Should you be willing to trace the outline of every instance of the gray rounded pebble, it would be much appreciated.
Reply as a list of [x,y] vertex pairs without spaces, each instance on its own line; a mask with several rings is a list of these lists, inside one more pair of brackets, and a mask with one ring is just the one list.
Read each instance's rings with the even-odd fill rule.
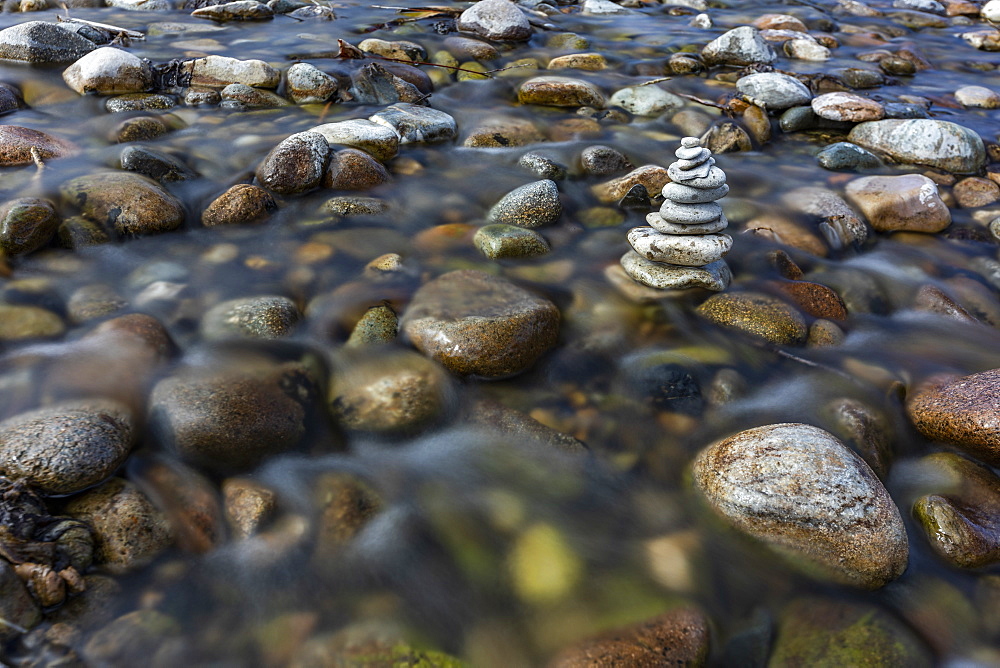
[[201,324],[201,333],[204,338],[214,340],[236,338],[277,339],[288,335],[302,317],[294,302],[285,297],[268,295],[238,298],[217,304],[204,314]]
[[487,218],[492,222],[533,228],[552,223],[558,220],[562,212],[562,206],[557,185],[549,178],[518,187],[503,197],[489,212]]
[[494,224],[481,227],[474,236],[473,242],[486,257],[493,259],[528,257],[543,255],[549,252],[549,245],[543,237],[533,230],[505,224]]

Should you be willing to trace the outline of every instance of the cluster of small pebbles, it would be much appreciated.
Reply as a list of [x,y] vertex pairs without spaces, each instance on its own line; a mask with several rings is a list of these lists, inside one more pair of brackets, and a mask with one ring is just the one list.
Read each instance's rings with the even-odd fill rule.
[[0,458],[0,663],[11,666],[190,664],[481,666],[1000,664],[1000,437],[998,433],[1000,290],[999,0],[820,0],[764,9],[753,3],[495,0],[413,7],[275,0],[72,0],[7,0],[0,28]]

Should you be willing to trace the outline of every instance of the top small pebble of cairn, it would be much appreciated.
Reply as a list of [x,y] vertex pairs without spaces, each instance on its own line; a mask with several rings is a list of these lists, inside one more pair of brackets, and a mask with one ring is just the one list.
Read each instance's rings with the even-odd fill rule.
[[710,150],[699,146],[699,139],[687,136],[674,154],[679,159],[668,167],[668,174],[671,181],[661,189],[665,200],[659,211],[648,214],[646,220],[650,227],[635,227],[628,232],[628,239],[633,249],[621,258],[622,269],[635,281],[655,289],[672,290],[700,287],[716,291],[724,290],[730,283],[731,273],[723,257],[732,247],[732,237],[721,233],[729,224],[717,201],[729,192],[725,172],[716,166]]

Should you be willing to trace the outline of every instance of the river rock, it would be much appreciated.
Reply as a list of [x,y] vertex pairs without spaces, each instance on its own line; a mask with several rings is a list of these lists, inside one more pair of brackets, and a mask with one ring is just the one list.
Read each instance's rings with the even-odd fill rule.
[[855,94],[837,91],[820,95],[812,99],[811,106],[814,112],[820,117],[828,120],[858,123],[866,121],[876,121],[882,119],[884,115],[884,109],[881,104],[873,100]]
[[684,99],[655,85],[625,87],[615,92],[608,101],[609,106],[618,106],[638,116],[656,116],[678,110],[686,104]]
[[755,104],[767,110],[781,110],[796,106],[809,104],[812,99],[812,94],[802,82],[791,76],[775,72],[751,74],[740,78],[737,82],[737,90]]
[[817,161],[822,168],[834,171],[849,171],[869,169],[876,169],[882,164],[878,157],[866,150],[849,142],[837,142],[824,147],[817,155]]
[[39,338],[49,338],[62,335],[65,331],[66,327],[60,316],[50,310],[40,307],[27,305],[7,304],[0,302],[0,342],[8,341],[18,341]]
[[191,12],[191,17],[207,19],[220,22],[231,21],[251,21],[268,20],[274,17],[274,11],[266,5],[255,0],[235,0],[237,1],[202,7]]
[[674,235],[664,234],[650,227],[636,227],[628,231],[628,242],[638,254],[648,260],[684,266],[700,267],[720,260],[732,248],[732,238],[725,234]]
[[397,154],[400,137],[393,128],[365,119],[352,119],[315,126],[309,131],[322,134],[331,145],[344,145],[364,150],[382,162],[388,161]]
[[153,87],[153,72],[149,63],[126,51],[111,47],[101,47],[87,54],[68,67],[63,73],[63,79],[70,88],[81,94],[95,93],[101,95],[145,92]]
[[721,260],[699,267],[674,265],[647,260],[632,249],[621,258],[620,263],[627,274],[646,286],[660,290],[680,290],[699,287],[719,292],[729,286],[732,276],[726,261]]
[[181,181],[194,178],[198,175],[177,158],[158,150],[143,146],[128,146],[123,149],[119,159],[122,170],[139,173],[162,183]]
[[990,0],[980,7],[980,14],[983,19],[996,23],[1000,23],[1000,0]]
[[533,257],[546,254],[550,251],[549,245],[541,235],[533,230],[506,224],[492,224],[479,228],[473,238],[473,242],[476,246],[487,258],[494,259]]
[[0,615],[8,623],[0,627],[0,640],[6,642],[15,638],[21,633],[19,629],[31,629],[42,621],[42,612],[39,606],[23,581],[14,570],[14,566],[5,560],[0,560]]
[[792,39],[783,43],[782,48],[784,52],[788,57],[799,60],[803,60],[813,62],[822,62],[830,59],[832,55],[830,49],[811,38],[805,39]]
[[315,386],[306,367],[293,363],[278,365],[253,360],[227,364],[224,359],[217,366],[185,368],[162,380],[154,387],[150,397],[149,427],[159,441],[185,458],[214,470],[244,469],[255,465],[266,457],[294,448],[305,432],[306,415],[315,397]]
[[530,152],[523,155],[518,161],[518,166],[527,170],[544,179],[559,180],[565,179],[568,171],[566,167],[552,158],[543,154],[534,152]]
[[278,108],[292,104],[284,98],[271,91],[259,89],[238,83],[233,83],[224,87],[220,92],[221,103],[224,108],[241,109],[255,109]]
[[985,30],[976,30],[960,34],[963,39],[975,48],[980,50],[993,52],[1000,51],[1000,30],[990,29]]
[[785,607],[779,619],[777,633],[767,665],[772,668],[791,668],[795,666],[841,666],[866,664],[888,666],[904,666],[916,668],[929,668],[935,664],[921,639],[907,625],[885,610],[871,604],[823,598],[800,598],[794,600]]
[[546,179],[520,186],[507,194],[491,208],[487,216],[490,222],[530,228],[538,227],[556,222],[562,213],[562,205],[560,201],[558,188],[554,181]]
[[492,378],[511,376],[526,370],[545,352],[555,344],[558,337],[560,316],[558,308],[548,300],[537,296],[504,279],[473,270],[460,270],[447,273],[425,284],[416,292],[402,318],[401,326],[407,337],[421,352],[438,361],[454,373]]
[[952,189],[952,194],[960,207],[967,208],[974,208],[986,206],[1000,200],[1000,185],[989,179],[978,177],[967,177],[956,183]]
[[302,132],[291,135],[274,147],[262,161],[256,171],[257,179],[265,188],[284,195],[303,193],[318,187],[330,158],[330,147],[325,137],[317,132]]
[[113,478],[102,485],[72,499],[66,506],[67,515],[87,521],[94,530],[95,548],[94,555],[95,563],[114,573],[121,573],[136,570],[146,565],[173,543],[172,531],[168,520],[152,503],[147,496],[140,491],[131,483],[119,478]]
[[78,206],[84,216],[92,220],[112,226],[121,236],[130,236],[161,233],[174,230],[183,223],[185,215],[183,206],[180,201],[151,179],[131,172],[99,172],[71,180],[61,187],[62,196],[68,203]]
[[705,62],[711,65],[729,65],[746,66],[756,64],[771,64],[777,59],[777,55],[771,46],[763,39],[755,28],[748,26],[742,26],[737,28],[730,30],[712,41],[703,48],[701,55]]
[[524,41],[529,39],[533,32],[532,28],[527,18],[518,6],[508,0],[481,0],[462,12],[455,24],[459,31],[471,32],[487,39],[498,41]]
[[47,244],[55,234],[61,221],[51,202],[47,200],[35,198],[18,198],[9,201],[0,206],[0,251],[8,255],[29,254]]
[[806,322],[798,310],[785,302],[769,295],[751,292],[714,295],[701,304],[695,311],[702,317],[718,325],[779,345],[799,345],[805,342],[808,332]]
[[869,232],[866,224],[843,198],[833,191],[825,188],[806,186],[794,189],[781,196],[781,202],[794,211],[806,214],[818,219],[820,229],[827,241],[835,248],[840,248],[863,244],[867,240]]
[[116,402],[104,400],[84,400],[67,402],[19,414],[0,423],[0,468],[11,478],[25,481],[43,493],[61,495],[76,493],[108,478],[125,460],[132,446],[134,427],[127,407]]
[[355,325],[345,345],[347,347],[355,347],[375,344],[388,343],[394,341],[398,335],[398,317],[391,307],[383,304],[368,309]]
[[874,229],[885,232],[904,231],[936,233],[946,228],[951,222],[950,210],[940,198],[936,184],[926,176],[915,174],[907,174],[896,176],[873,176],[858,178],[848,183],[845,190],[848,200],[860,209]]
[[773,13],[762,15],[753,21],[752,25],[759,30],[784,30],[805,33],[807,32],[807,27],[801,20],[793,16],[786,14],[778,14]]
[[637,668],[647,666],[705,666],[709,651],[709,621],[703,613],[693,607],[682,607],[657,616],[638,624],[615,630],[584,641],[562,651],[548,664],[548,668],[595,668],[599,666],[631,666]]
[[323,185],[327,188],[341,190],[367,190],[390,180],[390,176],[385,167],[369,154],[363,151],[354,149],[344,149],[333,153],[323,177]]
[[397,103],[369,117],[370,121],[392,128],[399,136],[399,143],[404,144],[408,143],[449,141],[457,136],[457,127],[455,119],[447,113],[424,106],[406,103]]
[[192,61],[189,66],[191,77],[190,86],[221,87],[236,83],[257,88],[273,89],[277,87],[281,78],[280,72],[262,60],[242,60],[225,56],[212,55]]
[[567,77],[555,76],[539,76],[524,81],[518,89],[518,99],[521,104],[533,104],[562,107],[575,107],[588,106],[600,109],[604,107],[606,103],[604,95],[596,86],[584,80]]
[[107,6],[116,8],[127,11],[171,11],[176,8],[173,0],[105,0]]
[[658,193],[670,180],[667,169],[657,165],[643,165],[625,175],[604,183],[598,184],[591,188],[591,192],[603,203],[610,203],[620,201],[633,188],[637,185],[642,185],[648,193]]
[[272,196],[264,189],[254,185],[246,184],[238,184],[233,186],[210,203],[208,207],[202,212],[201,219],[202,224],[207,227],[222,225],[237,225],[258,223],[266,219],[277,206]]
[[61,63],[74,61],[96,48],[94,43],[82,36],[55,23],[40,21],[29,21],[0,30],[0,59],[22,61],[33,63]]
[[508,116],[492,116],[485,119],[474,126],[463,142],[463,146],[475,148],[503,148],[516,147],[543,141],[545,137],[536,125],[531,120]]
[[982,169],[986,161],[985,147],[981,138],[975,131],[951,122],[933,119],[922,119],[904,120],[891,119],[858,124],[848,135],[848,140],[867,149],[883,153],[904,164],[921,164],[960,174],[975,173]]
[[238,338],[260,339],[269,340],[285,337],[292,331],[302,316],[293,301],[285,297],[269,295],[239,298],[225,301],[214,306],[206,312],[202,318],[200,329],[203,338],[210,340],[222,340]]
[[603,176],[612,174],[627,170],[634,169],[634,165],[624,154],[612,147],[599,145],[584,148],[580,155],[581,166],[586,173],[594,175]]
[[935,493],[921,497],[914,504],[913,515],[924,531],[934,551],[956,566],[964,568],[979,568],[1000,562],[1000,479],[989,469],[954,453],[940,452],[925,456],[918,464],[927,479],[937,481]]
[[920,387],[908,397],[906,406],[909,417],[919,432],[929,439],[961,449],[980,460],[992,465],[1000,465],[1000,427],[997,423],[996,416],[1000,410],[1000,369],[994,369],[962,377],[949,379],[932,379],[927,385]]
[[32,164],[33,160],[30,149],[35,148],[42,160],[47,160],[75,155],[80,151],[75,144],[40,131],[20,126],[6,125],[0,125],[0,166],[16,166]]
[[327,101],[337,93],[339,87],[338,80],[308,63],[296,63],[289,68],[286,74],[287,94],[296,104],[322,103]]
[[885,488],[865,462],[830,433],[811,425],[787,423],[767,425],[743,431],[704,448],[692,464],[694,483],[714,512],[733,527],[760,540],[779,553],[803,561],[806,568],[836,582],[876,590],[901,575],[908,562],[907,537],[899,512]]
[[343,427],[350,430],[384,434],[404,434],[416,432],[445,416],[454,398],[453,380],[441,365],[411,350],[396,350],[379,348],[374,351],[352,355],[336,364],[330,387],[329,398],[332,414]]
[[973,86],[964,86],[955,91],[955,99],[961,104],[967,107],[990,109],[995,109],[1000,108],[1000,93],[982,86]]

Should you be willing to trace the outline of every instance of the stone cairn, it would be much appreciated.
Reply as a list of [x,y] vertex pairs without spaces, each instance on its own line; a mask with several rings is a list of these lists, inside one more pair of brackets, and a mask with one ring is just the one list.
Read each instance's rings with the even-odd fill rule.
[[622,269],[636,282],[655,289],[672,290],[700,287],[716,291],[724,290],[730,283],[731,273],[723,257],[732,247],[732,237],[721,233],[729,224],[717,201],[729,192],[725,172],[716,166],[710,150],[700,147],[698,138],[686,137],[674,155],[679,159],[668,167],[668,174],[672,182],[666,184],[661,191],[665,199],[659,211],[648,214],[646,218],[649,227],[635,227],[628,232],[628,240],[633,249],[621,258]]

